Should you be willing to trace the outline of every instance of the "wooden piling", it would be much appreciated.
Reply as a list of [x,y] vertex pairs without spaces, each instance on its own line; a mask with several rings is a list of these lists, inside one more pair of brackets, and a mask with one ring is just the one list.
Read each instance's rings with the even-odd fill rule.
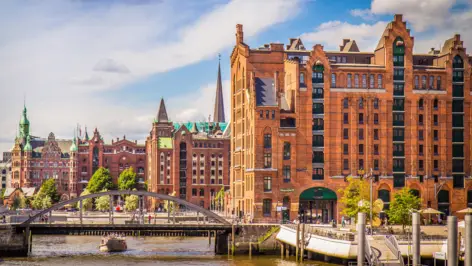
[[295,251],[296,261],[300,260],[299,259],[299,252],[300,236],[300,224],[297,224],[296,235],[296,244],[295,242],[296,253]]
[[300,261],[303,262],[304,257],[305,241],[305,224],[300,225],[302,226],[301,233],[301,242],[300,240],[301,248]]

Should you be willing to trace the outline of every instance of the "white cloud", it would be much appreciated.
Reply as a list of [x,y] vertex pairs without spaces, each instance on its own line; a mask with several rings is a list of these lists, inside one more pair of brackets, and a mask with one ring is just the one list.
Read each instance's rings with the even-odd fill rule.
[[412,25],[416,31],[420,32],[432,27],[441,27],[448,18],[451,7],[455,4],[456,0],[398,0],[394,1],[388,0],[372,0],[371,11],[374,14],[395,14],[393,13],[403,14],[404,16]]
[[339,21],[330,21],[322,24],[313,31],[309,33],[305,33],[301,35],[302,40],[309,43],[314,44],[320,43],[324,45],[326,50],[338,50],[343,38],[355,39],[358,46],[361,51],[372,51],[377,44],[379,39],[387,24],[386,22],[381,21],[371,24],[362,23],[357,25]]
[[366,20],[373,20],[375,17],[374,13],[373,15],[370,9],[354,9],[350,11],[351,16],[360,17]]
[[[269,6],[266,1],[235,0],[225,4],[210,2],[198,5],[191,1],[150,1],[138,5],[116,4],[91,4],[87,2],[51,0],[45,3],[30,3],[24,6],[17,2],[0,1],[0,85],[0,112],[2,116],[2,126],[0,130],[0,139],[13,139],[22,106],[22,98],[25,93],[34,135],[46,136],[49,131],[54,131],[58,137],[70,137],[76,122],[88,123],[89,129],[98,126],[105,138],[127,134],[131,138],[143,139],[149,130],[151,120],[159,103],[138,102],[134,103],[127,99],[121,99],[125,104],[101,96],[100,92],[119,88],[157,73],[165,72],[215,56],[221,50],[230,48],[234,44],[235,24],[242,23],[245,27],[245,39],[254,36],[273,25],[290,19],[298,10],[299,1],[273,0]],[[184,119],[206,115],[214,100],[214,96],[202,97],[198,105],[189,104],[171,108],[174,114]],[[0,143],[0,151],[11,147],[11,143]],[[162,94],[165,87],[156,88],[155,94]]]

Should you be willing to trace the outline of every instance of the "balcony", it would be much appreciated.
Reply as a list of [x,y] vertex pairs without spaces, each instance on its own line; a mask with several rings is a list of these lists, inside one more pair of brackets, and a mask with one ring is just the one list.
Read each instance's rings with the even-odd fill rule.
[[312,98],[315,99],[323,99],[324,97],[324,90],[322,89],[313,89]]
[[393,122],[393,126],[404,126],[404,121],[402,120],[394,120]]
[[464,77],[462,76],[453,76],[453,82],[464,82]]
[[318,104],[317,105],[313,105],[313,109],[312,110],[313,114],[324,114],[324,106],[321,104],[322,105]]
[[324,83],[324,78],[312,78],[312,83],[316,83],[314,84],[319,83]]

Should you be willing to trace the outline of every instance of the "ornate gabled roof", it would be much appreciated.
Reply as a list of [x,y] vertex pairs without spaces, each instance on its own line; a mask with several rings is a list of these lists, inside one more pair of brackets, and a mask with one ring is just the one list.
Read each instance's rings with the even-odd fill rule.
[[157,122],[169,122],[168,117],[166,110],[165,103],[163,98],[161,98],[159,109],[157,116]]
[[218,65],[218,73],[216,91],[213,120],[215,122],[225,122],[224,106],[223,97],[222,86],[221,75],[220,62]]
[[[185,122],[183,123],[179,122],[175,122],[173,123],[174,127],[176,133],[182,126],[184,126],[188,129],[191,129],[194,123],[196,125],[199,132],[200,133],[204,133],[211,134],[211,130],[214,128],[210,128],[210,124],[214,124],[213,123],[207,122]],[[220,122],[219,124],[218,122],[220,129],[221,127],[221,131],[223,131],[227,128],[228,124],[229,123],[224,122]]]

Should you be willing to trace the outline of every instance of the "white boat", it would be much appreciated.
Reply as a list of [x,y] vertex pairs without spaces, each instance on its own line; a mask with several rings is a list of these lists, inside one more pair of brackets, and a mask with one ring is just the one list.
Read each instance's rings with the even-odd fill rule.
[[107,236],[102,238],[99,248],[100,251],[105,252],[119,252],[127,250],[126,238],[122,237],[111,236]]

